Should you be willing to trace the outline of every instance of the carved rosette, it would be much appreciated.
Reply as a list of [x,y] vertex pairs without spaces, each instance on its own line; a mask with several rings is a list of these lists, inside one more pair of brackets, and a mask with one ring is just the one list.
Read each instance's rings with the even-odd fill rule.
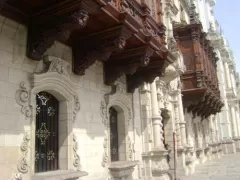
[[104,141],[103,146],[104,150],[102,160],[102,166],[105,167],[105,166],[108,161],[108,154],[107,150],[108,146],[108,139],[106,135],[104,138]]
[[75,122],[77,114],[80,110],[80,104],[79,99],[77,95],[75,95],[74,98],[74,104],[73,117],[73,121]]
[[22,81],[20,84],[20,88],[21,89],[17,90],[16,95],[16,100],[18,104],[22,106],[21,112],[24,114],[26,119],[30,117],[32,114],[32,109],[30,105],[29,104],[29,98],[30,98],[29,94],[29,90],[26,85],[26,83]]
[[75,133],[74,135],[73,133],[73,153],[74,157],[73,166],[75,167],[77,171],[80,171],[81,170],[80,157],[77,152],[78,150],[78,143],[76,137]]
[[17,166],[18,174],[17,172],[14,176],[15,180],[22,180],[22,174],[26,174],[28,172],[29,166],[27,158],[28,158],[29,144],[30,140],[29,133],[27,132],[24,134],[23,141],[20,146],[20,147],[22,154],[22,155],[19,161],[18,162]]

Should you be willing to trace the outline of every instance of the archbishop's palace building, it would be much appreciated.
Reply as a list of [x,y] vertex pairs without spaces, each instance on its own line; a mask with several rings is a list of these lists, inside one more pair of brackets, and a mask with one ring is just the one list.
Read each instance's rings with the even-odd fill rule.
[[220,30],[220,26],[214,17],[213,7],[216,0],[46,0],[0,0],[0,171],[0,180],[166,180],[170,180],[194,173],[198,165],[227,154],[240,151],[240,114],[239,110],[240,88],[240,75],[236,71],[233,54],[226,39]]

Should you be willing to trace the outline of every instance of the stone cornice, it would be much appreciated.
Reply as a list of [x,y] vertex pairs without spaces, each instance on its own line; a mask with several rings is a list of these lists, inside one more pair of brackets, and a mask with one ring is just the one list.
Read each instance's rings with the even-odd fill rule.
[[165,11],[166,9],[167,13],[169,13],[174,16],[176,16],[178,14],[179,10],[175,4],[173,0],[167,0],[166,2],[166,6]]
[[216,5],[216,0],[207,0],[207,4],[208,2],[211,7],[212,7]]

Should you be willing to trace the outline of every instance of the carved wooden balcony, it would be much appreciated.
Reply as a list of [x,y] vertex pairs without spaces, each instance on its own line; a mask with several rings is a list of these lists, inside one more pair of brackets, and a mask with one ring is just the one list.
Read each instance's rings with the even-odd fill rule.
[[198,115],[204,118],[208,117],[209,115],[219,113],[223,105],[220,98],[220,93],[218,85],[217,72],[217,67],[216,63],[218,59],[215,52],[211,45],[209,40],[206,39],[206,35],[202,29],[202,25],[198,22],[193,21],[189,24],[182,24],[174,23],[174,36],[177,41],[184,58],[184,62],[186,66],[186,72],[181,76],[182,85],[183,101],[189,112],[193,112],[194,116]]
[[57,40],[72,47],[73,51],[73,72],[79,75],[84,75],[86,69],[90,66],[97,60],[104,62],[105,76],[105,83],[109,85],[113,84],[115,80],[125,73],[127,76],[128,90],[132,91],[144,82],[152,82],[156,77],[161,75],[163,63],[173,63],[173,57],[168,51],[165,46],[165,28],[162,22],[162,5],[160,0],[153,1],[150,7],[146,0],[50,0],[46,1],[28,0],[23,1],[15,0],[3,2],[0,13],[28,26],[28,44],[27,55],[34,60],[41,60],[49,47]]

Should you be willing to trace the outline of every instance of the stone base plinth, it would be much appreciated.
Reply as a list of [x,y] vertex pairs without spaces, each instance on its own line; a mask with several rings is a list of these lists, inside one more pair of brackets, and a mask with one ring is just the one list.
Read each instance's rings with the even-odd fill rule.
[[132,172],[134,171],[134,167],[140,162],[138,161],[115,161],[117,162],[112,162],[109,167],[110,173],[113,179],[114,180],[130,180],[134,179],[132,177]]
[[213,143],[209,144],[211,150],[212,158],[218,158],[218,143]]
[[236,149],[235,142],[231,139],[227,140],[222,141],[222,149],[225,155],[226,154],[231,154],[236,153]]
[[211,149],[208,145],[204,150],[205,156],[207,161],[210,161],[212,158],[211,153]]
[[187,147],[186,150],[185,154],[186,158],[185,162],[186,166],[185,171],[186,169],[186,175],[189,175],[194,173],[195,171],[195,158],[196,160],[195,155],[193,148],[194,147]]
[[147,172],[147,174],[144,174],[144,179],[159,180],[169,180],[173,179],[171,174],[168,160],[168,154],[169,154],[167,150],[160,148],[154,148],[153,150],[142,154],[143,159],[145,166],[145,172]]
[[240,137],[235,137],[237,138],[233,138],[234,142],[235,142],[236,152],[240,152]]
[[196,155],[199,162],[199,164],[201,164],[205,163],[206,159],[205,155],[204,150],[203,148],[198,148],[196,151]]
[[186,174],[186,148],[178,148],[177,151],[177,160],[176,164],[177,168],[177,176],[180,177],[185,176]]

